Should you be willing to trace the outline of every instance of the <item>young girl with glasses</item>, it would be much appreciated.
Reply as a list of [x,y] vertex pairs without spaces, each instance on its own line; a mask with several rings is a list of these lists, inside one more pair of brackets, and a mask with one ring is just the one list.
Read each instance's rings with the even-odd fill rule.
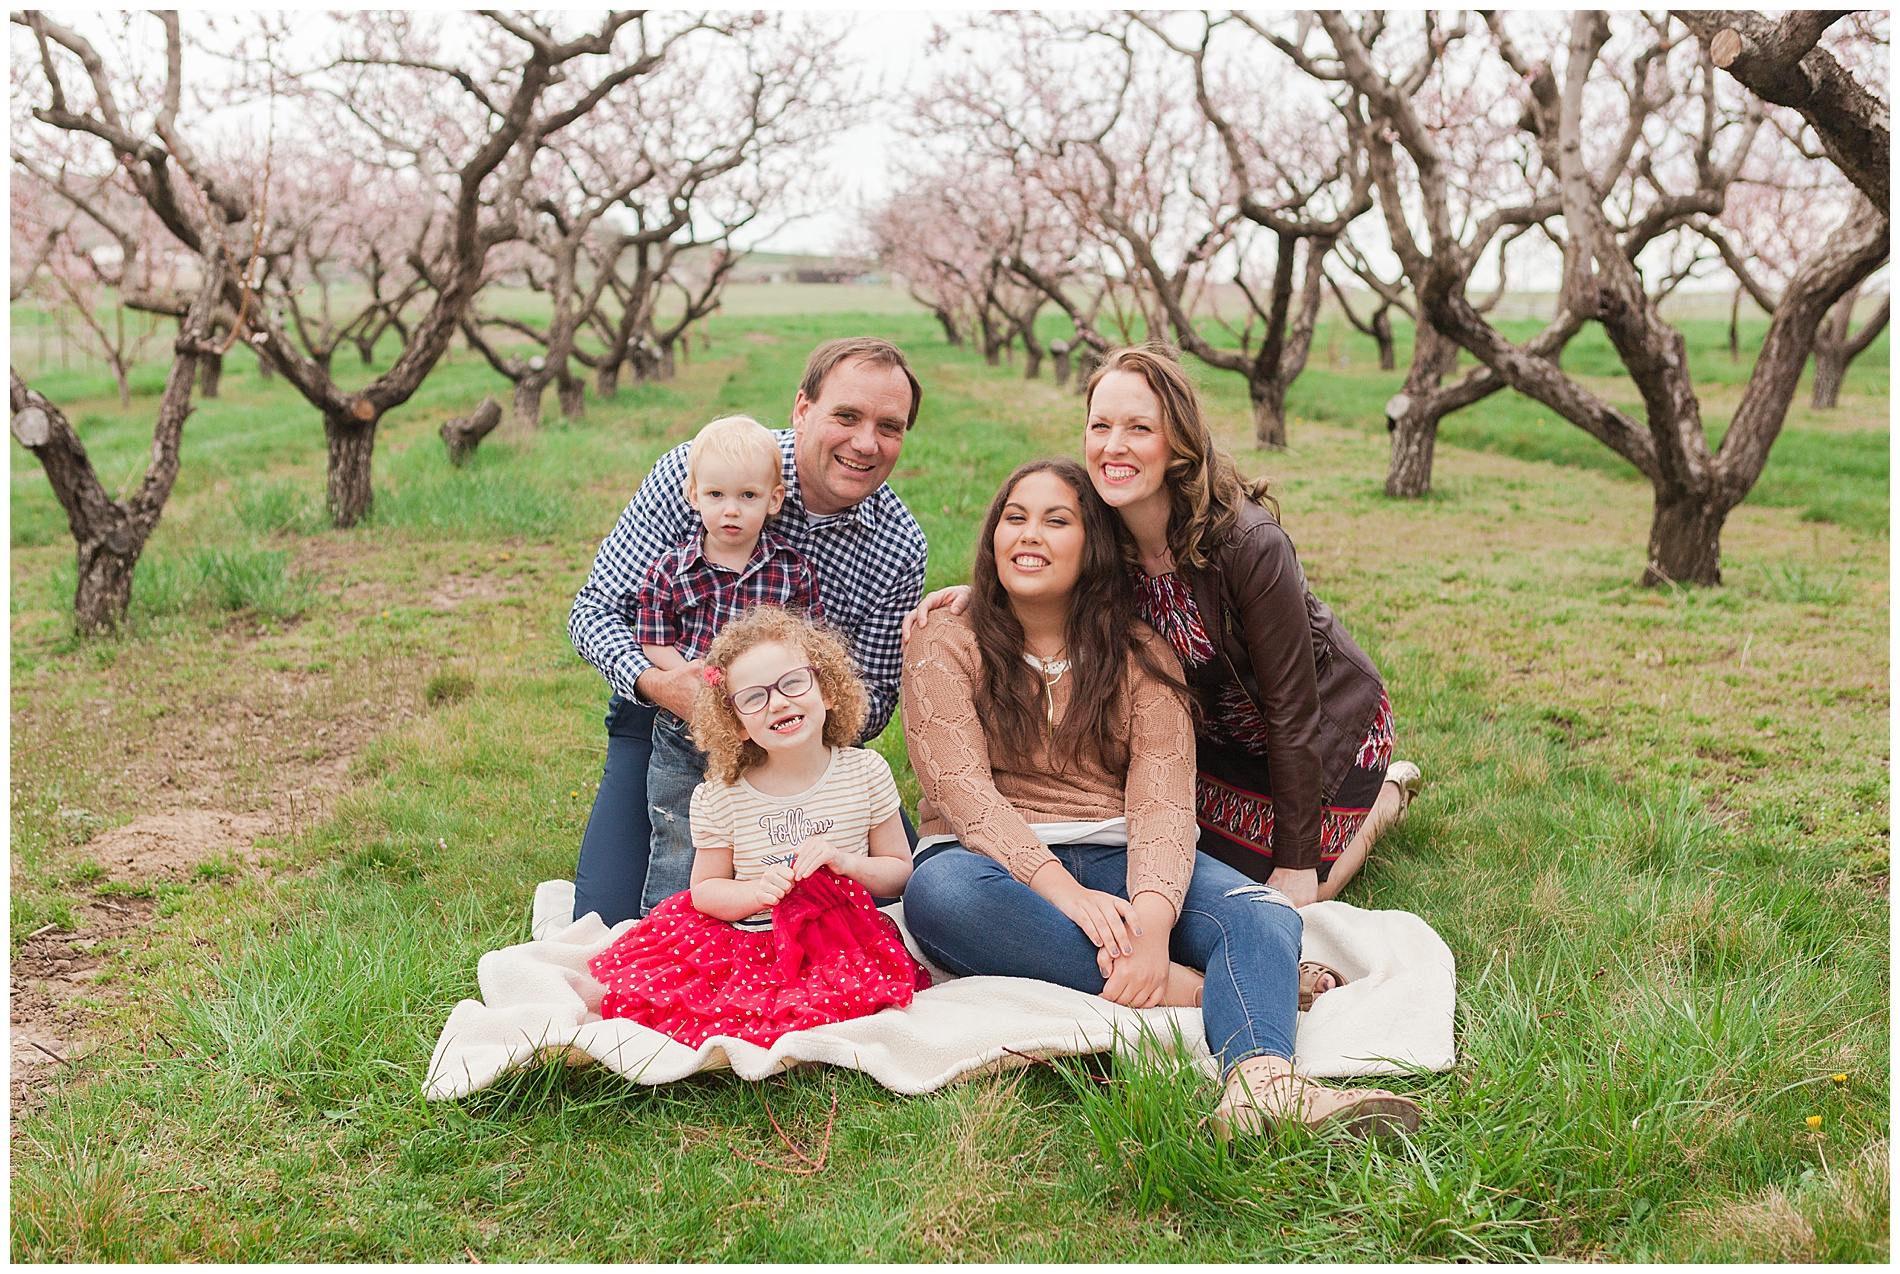
[[725,627],[709,648],[692,719],[692,738],[708,754],[707,779],[692,794],[689,821],[694,854],[690,891],[668,898],[589,964],[594,977],[606,987],[602,1016],[629,1018],[695,1047],[717,1034],[768,1046],[782,1033],[905,1006],[930,979],[905,951],[894,924],[876,911],[873,898],[900,895],[912,872],[911,854],[899,815],[900,798],[888,765],[878,753],[856,746],[868,702],[843,643],[802,616],[774,606],[758,606]]

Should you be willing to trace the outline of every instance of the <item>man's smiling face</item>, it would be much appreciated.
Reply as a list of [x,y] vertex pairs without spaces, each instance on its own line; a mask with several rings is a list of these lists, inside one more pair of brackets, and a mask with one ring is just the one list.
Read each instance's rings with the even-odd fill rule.
[[875,492],[891,474],[900,452],[912,403],[912,392],[904,372],[899,367],[875,365],[854,357],[834,367],[819,387],[815,402],[799,392],[793,410],[794,456],[803,503],[813,514],[828,515],[853,507]]

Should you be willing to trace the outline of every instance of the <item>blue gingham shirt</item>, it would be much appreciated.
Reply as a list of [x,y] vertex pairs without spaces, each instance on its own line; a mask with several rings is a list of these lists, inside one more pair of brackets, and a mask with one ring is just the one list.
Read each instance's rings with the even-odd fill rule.
[[[896,704],[901,673],[901,620],[922,598],[928,547],[921,527],[887,484],[849,510],[825,518],[809,514],[803,503],[793,457],[793,430],[772,431],[781,451],[786,501],[769,528],[803,554],[817,571],[822,610],[828,625],[847,639],[871,699],[863,739],[873,738],[884,729]],[[658,459],[600,548],[588,580],[575,598],[567,629],[578,653],[603,674],[616,693],[635,699],[638,676],[650,667],[633,626],[642,582],[652,564],[688,536],[703,533],[703,522],[683,494],[689,444],[681,444]]]

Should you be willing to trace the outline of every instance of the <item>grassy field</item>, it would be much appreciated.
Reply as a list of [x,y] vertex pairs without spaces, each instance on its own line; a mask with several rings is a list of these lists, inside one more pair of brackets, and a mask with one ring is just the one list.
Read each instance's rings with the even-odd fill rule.
[[[950,349],[920,314],[786,313],[733,305],[677,380],[590,404],[586,422],[490,440],[466,471],[449,469],[434,428],[501,382],[461,353],[384,425],[372,521],[342,534],[322,527],[322,430],[308,407],[239,360],[187,427],[178,491],[141,567],[128,637],[80,644],[67,635],[72,566],[63,518],[31,456],[13,449],[11,922],[14,1028],[11,1254],[15,1260],[726,1260],[1885,1259],[1888,1254],[1888,393],[1885,342],[1859,362],[1836,413],[1794,411],[1757,494],[1729,520],[1720,591],[1638,590],[1649,490],[1603,449],[1504,395],[1446,423],[1432,500],[1387,502],[1379,408],[1403,374],[1376,372],[1369,343],[1335,326],[1291,395],[1293,451],[1241,459],[1273,477],[1309,577],[1389,675],[1403,753],[1423,765],[1430,786],[1346,899],[1426,916],[1459,958],[1459,1067],[1401,1083],[1428,1111],[1416,1143],[1383,1151],[1302,1135],[1225,1149],[1194,1124],[1211,1097],[1169,1067],[1065,1063],[899,1099],[858,1074],[817,1068],[758,1085],[716,1075],[646,1090],[595,1068],[540,1067],[459,1104],[420,1100],[431,1044],[486,949],[525,939],[533,883],[570,873],[603,750],[604,685],[568,646],[564,618],[600,538],[654,456],[723,410],[783,420],[805,351],[823,336],[873,330],[914,353],[928,396],[894,483],[930,534],[932,586],[965,576],[974,524],[1001,476],[1021,458],[1077,445],[1077,400]],[[75,371],[35,381],[72,415],[109,484],[137,477],[163,369],[143,369],[127,412],[104,377]],[[1689,328],[1714,427],[1740,384],[1713,323]],[[734,1154],[790,1163],[767,1112],[809,1149],[836,1098],[828,1169],[805,1179],[757,1168]],[[1224,432],[1239,443],[1247,418],[1236,378],[1204,376]],[[1579,341],[1566,365],[1632,402],[1600,345]],[[878,740],[916,798],[896,729]]]

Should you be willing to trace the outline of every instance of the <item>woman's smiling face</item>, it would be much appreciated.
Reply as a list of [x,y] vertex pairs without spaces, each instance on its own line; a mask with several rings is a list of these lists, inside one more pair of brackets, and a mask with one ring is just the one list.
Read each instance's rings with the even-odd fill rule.
[[1086,544],[1077,495],[1065,480],[1050,471],[1036,471],[1022,478],[1009,493],[992,541],[999,581],[1012,599],[1023,601],[1052,601],[1072,594],[1080,576]]
[[1120,512],[1154,499],[1166,501],[1167,465],[1173,457],[1163,424],[1161,402],[1140,373],[1117,369],[1103,376],[1091,397],[1085,435],[1085,461],[1094,486],[1105,502]]

